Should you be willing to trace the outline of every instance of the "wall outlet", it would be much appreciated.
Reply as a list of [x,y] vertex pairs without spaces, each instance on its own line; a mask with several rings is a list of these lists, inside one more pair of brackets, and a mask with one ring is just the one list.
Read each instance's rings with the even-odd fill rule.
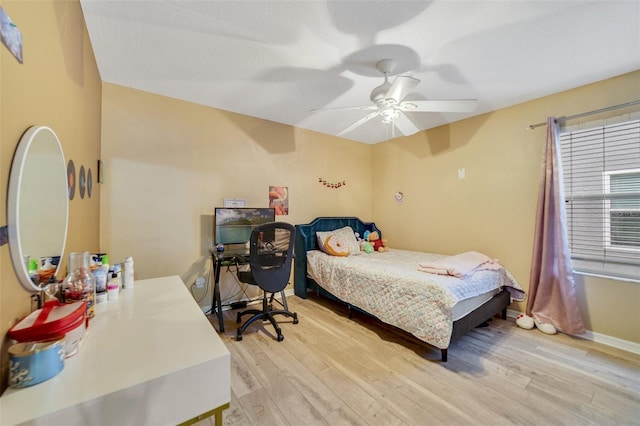
[[465,179],[466,175],[466,173],[465,168],[459,168],[458,171],[458,179]]
[[205,279],[202,277],[198,277],[195,282],[196,289],[197,288],[203,288],[205,284]]

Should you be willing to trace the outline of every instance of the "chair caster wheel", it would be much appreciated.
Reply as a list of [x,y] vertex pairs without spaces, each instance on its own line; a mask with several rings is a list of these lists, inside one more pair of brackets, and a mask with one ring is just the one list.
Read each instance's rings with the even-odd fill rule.
[[277,339],[278,342],[282,342],[284,339],[284,335],[280,334],[278,334]]
[[239,334],[236,337],[236,341],[241,341],[243,340],[243,336]]
[[299,322],[297,315],[296,314],[293,318],[293,324],[298,324]]

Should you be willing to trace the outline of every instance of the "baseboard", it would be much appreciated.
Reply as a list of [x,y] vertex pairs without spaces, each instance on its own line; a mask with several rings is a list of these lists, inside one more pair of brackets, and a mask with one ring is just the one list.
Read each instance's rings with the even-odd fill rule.
[[[211,304],[207,304],[209,305],[202,305],[200,306],[203,313],[207,314],[207,313],[211,312]],[[292,289],[289,289],[285,290],[285,294],[287,297],[292,296],[295,294],[293,287]],[[228,306],[222,306],[222,311],[230,310],[231,308]],[[257,301],[253,301],[247,300],[248,304],[257,303]]]
[[[571,335],[574,337],[580,338],[602,344],[619,349],[639,355],[640,355],[640,344],[638,343],[625,340],[611,336],[587,330],[584,334],[578,335]],[[522,313],[521,312],[513,310],[507,310],[507,318],[515,318]]]

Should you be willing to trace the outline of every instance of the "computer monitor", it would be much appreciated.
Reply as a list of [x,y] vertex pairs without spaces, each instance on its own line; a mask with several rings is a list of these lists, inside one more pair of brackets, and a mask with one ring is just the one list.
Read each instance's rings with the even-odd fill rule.
[[249,241],[253,228],[261,224],[275,221],[275,208],[230,208],[216,207],[214,219],[214,244],[217,245],[245,244]]

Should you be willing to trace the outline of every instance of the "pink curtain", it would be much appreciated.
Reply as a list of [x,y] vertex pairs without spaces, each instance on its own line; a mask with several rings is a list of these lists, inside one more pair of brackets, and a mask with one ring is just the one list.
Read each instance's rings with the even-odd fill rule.
[[581,334],[585,332],[584,326],[577,300],[566,227],[565,206],[559,143],[559,128],[555,117],[549,117],[547,121],[547,135],[539,191],[529,292],[526,313],[540,322],[552,324],[560,331],[571,334]]

